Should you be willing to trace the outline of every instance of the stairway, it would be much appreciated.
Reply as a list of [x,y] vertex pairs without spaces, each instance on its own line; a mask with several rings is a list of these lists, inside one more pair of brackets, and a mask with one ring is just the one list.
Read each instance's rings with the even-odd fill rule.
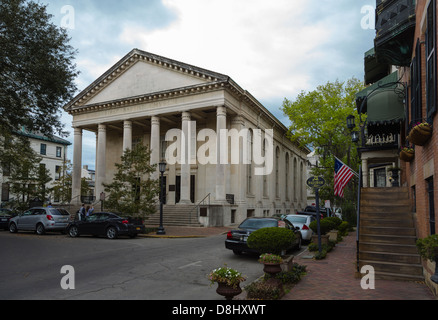
[[[198,217],[197,210],[195,205],[163,205],[163,225],[168,226],[179,226],[200,227],[204,227],[198,222]],[[159,226],[160,222],[160,217],[159,206],[158,206],[155,214],[149,216],[147,220],[145,220],[145,224],[149,226]]]
[[416,232],[408,192],[408,188],[362,188],[361,192],[360,215],[359,254],[359,267],[366,265],[370,265],[374,267],[376,279],[400,280],[413,281],[424,281],[422,263],[416,247]]

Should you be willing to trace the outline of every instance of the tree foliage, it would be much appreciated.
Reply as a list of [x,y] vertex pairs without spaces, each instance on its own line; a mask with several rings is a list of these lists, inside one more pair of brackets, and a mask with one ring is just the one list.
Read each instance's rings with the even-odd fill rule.
[[76,52],[68,43],[69,39],[66,31],[56,26],[50,21],[51,17],[46,11],[46,6],[29,0],[6,0],[0,2],[0,134],[10,133],[19,128],[23,127],[28,131],[38,131],[47,136],[56,134],[65,135],[60,118],[61,107],[74,96],[76,88],[73,81],[77,74],[75,66],[72,61]]
[[159,181],[150,178],[150,175],[156,171],[156,165],[150,165],[150,149],[139,142],[132,150],[127,148],[121,158],[121,163],[115,164],[117,170],[111,184],[104,184],[105,192],[110,193],[105,206],[123,214],[128,215],[145,217],[155,212],[155,208],[157,197],[159,193]]
[[[297,141],[310,147],[319,157],[318,167],[313,167],[311,171],[313,175],[325,177],[326,185],[320,191],[320,198],[333,201],[334,197],[333,191],[334,169],[334,157],[338,158],[354,170],[358,171],[359,161],[356,146],[352,143],[350,132],[346,126],[346,119],[348,115],[355,115],[357,124],[359,117],[356,108],[355,95],[364,88],[363,83],[356,78],[352,78],[345,82],[335,81],[318,86],[316,90],[309,92],[301,92],[294,101],[285,99],[282,108],[284,113],[288,116],[291,123],[289,130],[289,136],[292,141]],[[353,193],[346,191],[346,198],[353,198]]]

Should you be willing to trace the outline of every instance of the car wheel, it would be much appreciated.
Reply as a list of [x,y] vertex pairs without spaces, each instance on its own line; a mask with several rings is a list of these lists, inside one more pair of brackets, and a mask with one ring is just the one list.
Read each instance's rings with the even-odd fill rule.
[[9,225],[9,229],[10,233],[17,233],[18,230],[16,225],[14,224],[16,223],[12,223]]
[[36,228],[36,233],[39,235],[44,235],[45,233],[45,229],[44,227],[41,223],[37,225]]
[[75,238],[73,237],[78,237],[79,235],[78,228],[75,226],[71,226],[68,231],[70,237]]
[[109,227],[106,232],[106,235],[108,239],[113,239],[117,238],[117,231],[115,227]]

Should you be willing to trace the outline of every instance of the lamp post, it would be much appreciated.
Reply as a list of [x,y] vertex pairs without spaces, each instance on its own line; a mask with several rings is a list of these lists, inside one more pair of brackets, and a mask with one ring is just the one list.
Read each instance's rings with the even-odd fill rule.
[[350,130],[351,134],[352,141],[353,143],[357,143],[359,140],[359,132],[355,130],[354,130],[356,126],[355,123],[355,118],[353,115],[349,115],[347,118],[347,128]]
[[163,198],[164,194],[163,189],[163,175],[166,169],[166,163],[164,162],[160,162],[159,165],[159,170],[161,174],[160,185],[160,225],[157,232],[157,235],[165,235],[166,233],[163,226]]

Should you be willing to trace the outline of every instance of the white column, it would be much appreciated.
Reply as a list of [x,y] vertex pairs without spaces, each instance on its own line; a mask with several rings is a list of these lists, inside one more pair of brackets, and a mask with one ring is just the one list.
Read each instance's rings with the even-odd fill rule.
[[124,121],[123,141],[123,152],[124,152],[128,149],[132,149],[132,123],[133,122],[125,120],[127,121]]
[[97,200],[99,199],[101,192],[105,192],[104,191],[103,183],[105,182],[106,174],[106,125],[99,124],[98,128],[97,157],[96,173],[97,172],[95,187]]
[[150,162],[152,165],[156,164],[156,170],[154,174],[152,174],[151,178],[154,179],[158,179],[159,177],[159,170],[158,165],[160,161],[160,118],[155,116],[154,115],[151,119],[151,139],[150,143],[151,155]]
[[82,159],[82,135],[83,133],[81,128],[74,128],[74,140],[73,163],[72,186],[72,199],[73,203],[77,204],[81,203],[81,181]]
[[367,188],[369,184],[369,180],[368,161],[367,159],[362,159],[362,163],[363,177],[363,187],[366,188]]
[[216,185],[215,192],[216,190],[215,198],[217,202],[224,203],[226,202],[226,193],[225,189],[226,183],[226,167],[225,160],[227,163],[228,159],[221,159],[224,155],[221,154],[221,146],[224,147],[227,141],[223,139],[228,139],[227,135],[221,136],[221,130],[226,129],[227,112],[225,106],[218,106],[217,109],[217,124],[216,128],[217,140],[217,154],[216,177]]
[[189,112],[182,112],[182,132],[183,134],[181,138],[182,148],[184,148],[184,152],[181,153],[185,156],[181,158],[181,186],[180,190],[181,194],[180,199],[180,204],[191,204],[190,195],[190,165],[189,142],[190,144],[189,135],[189,123],[191,120],[191,116]]

